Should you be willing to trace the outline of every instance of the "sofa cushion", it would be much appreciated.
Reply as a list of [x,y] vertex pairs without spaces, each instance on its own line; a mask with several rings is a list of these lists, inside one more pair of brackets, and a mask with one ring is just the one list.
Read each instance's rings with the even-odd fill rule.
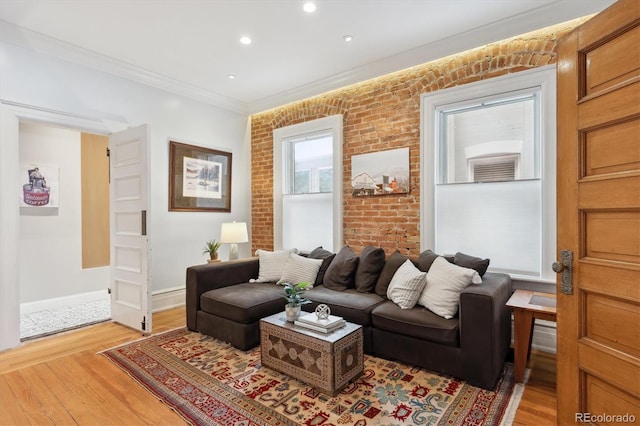
[[355,284],[354,279],[359,260],[357,254],[348,246],[344,246],[337,254],[331,262],[325,274],[323,284],[326,288],[337,291],[343,291],[349,288],[353,288]]
[[424,272],[428,272],[432,264],[439,255],[431,250],[424,250],[419,256],[415,263],[418,268],[419,269]]
[[484,259],[477,257],[472,256],[459,252],[454,255],[453,263],[459,266],[476,270],[481,277],[485,274],[488,268],[491,259]]
[[258,249],[256,252],[259,258],[259,273],[258,278],[254,281],[261,282],[277,282],[281,277],[287,262],[290,253],[296,253],[297,249],[291,249],[275,251],[274,252]]
[[317,277],[314,285],[319,285],[323,284],[325,274],[330,264],[334,258],[335,254],[321,247],[317,247],[309,253],[308,257],[312,259],[322,259],[323,261],[319,269]]
[[283,310],[286,303],[282,286],[270,283],[243,283],[204,292],[199,299],[202,311],[237,322],[247,324],[257,321],[262,318]]
[[387,290],[387,297],[403,309],[409,309],[414,307],[418,300],[426,284],[426,277],[427,273],[421,271],[413,264],[411,260],[406,260],[397,270],[392,279]]
[[427,282],[423,292],[419,297],[418,304],[422,305],[438,315],[448,319],[453,318],[458,310],[460,294],[464,289],[473,282],[477,284],[482,282],[481,278],[475,270],[458,266],[450,263],[442,257],[438,257],[433,263],[426,276]]
[[349,289],[342,291],[336,291],[327,289],[324,285],[305,292],[305,297],[314,302],[312,306],[319,304],[327,304],[331,309],[332,315],[341,316],[346,320],[365,326],[372,324],[370,315],[373,308],[383,302],[383,298],[373,293],[361,293],[354,289]]
[[417,305],[411,309],[402,309],[390,300],[375,307],[371,314],[372,324],[375,328],[395,333],[454,347],[460,347],[459,330],[459,323],[458,319],[446,319],[437,315],[425,308]]
[[278,282],[279,285],[286,282],[294,284],[297,284],[301,282],[308,282],[312,286],[314,285],[320,268],[323,262],[321,259],[312,259],[298,255],[294,253],[290,253],[281,278]]
[[393,252],[386,261],[384,266],[377,281],[375,288],[375,293],[382,297],[386,297],[388,287],[394,275],[397,270],[408,258],[398,251]]
[[368,245],[362,250],[355,277],[355,287],[358,292],[370,293],[374,291],[378,278],[385,264],[385,251],[381,248],[376,248],[370,245]]

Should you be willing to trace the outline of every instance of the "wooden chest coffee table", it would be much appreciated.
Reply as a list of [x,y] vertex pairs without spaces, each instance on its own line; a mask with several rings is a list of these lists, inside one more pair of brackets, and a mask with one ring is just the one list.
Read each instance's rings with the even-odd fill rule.
[[350,381],[358,377],[363,371],[363,333],[362,326],[347,322],[345,326],[328,334],[313,331],[286,321],[284,312],[269,316],[260,320],[261,346],[261,361],[263,366],[279,371],[310,385],[327,394],[334,396],[340,392]]

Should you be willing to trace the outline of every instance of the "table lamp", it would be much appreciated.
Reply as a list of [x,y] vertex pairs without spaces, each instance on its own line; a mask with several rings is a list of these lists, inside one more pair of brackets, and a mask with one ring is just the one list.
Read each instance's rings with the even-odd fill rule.
[[220,242],[226,244],[230,244],[229,260],[234,260],[238,259],[238,243],[243,243],[248,242],[248,236],[246,222],[234,222],[230,223],[222,223],[221,228],[221,238]]

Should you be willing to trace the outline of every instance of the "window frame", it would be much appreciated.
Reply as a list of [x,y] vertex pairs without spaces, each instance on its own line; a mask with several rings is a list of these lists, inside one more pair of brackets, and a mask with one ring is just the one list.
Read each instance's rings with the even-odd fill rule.
[[[437,152],[436,146],[440,140],[437,110],[449,105],[470,103],[480,98],[496,97],[534,87],[540,87],[540,100],[541,114],[540,157],[542,161],[540,168],[540,177],[542,181],[541,242],[541,261],[539,277],[524,276],[512,274],[512,278],[516,280],[550,283],[555,281],[555,274],[550,267],[556,257],[556,69],[555,64],[513,74],[510,74],[430,93],[426,93],[421,96],[421,183],[421,213],[420,217],[421,235],[421,250],[435,247],[435,195]],[[474,255],[483,255],[480,253],[468,253]]]
[[273,202],[274,250],[283,249],[283,223],[283,197],[285,193],[284,186],[287,182],[283,168],[286,158],[286,149],[282,149],[285,141],[299,137],[324,132],[331,134],[333,142],[332,164],[333,172],[333,187],[332,196],[333,218],[333,247],[324,249],[335,251],[341,247],[343,242],[342,185],[342,175],[343,115],[338,114],[276,129],[273,133],[273,163],[274,167],[273,192]]

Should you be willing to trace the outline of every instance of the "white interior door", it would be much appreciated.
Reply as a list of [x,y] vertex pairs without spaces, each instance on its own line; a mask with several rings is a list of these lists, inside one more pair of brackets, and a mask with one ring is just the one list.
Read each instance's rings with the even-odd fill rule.
[[110,158],[111,264],[111,283],[110,287],[112,320],[147,334],[152,330],[151,305],[151,289],[149,277],[149,245],[146,221],[148,205],[148,169],[147,148],[148,132],[146,124],[138,127],[125,130],[111,135],[109,140]]

